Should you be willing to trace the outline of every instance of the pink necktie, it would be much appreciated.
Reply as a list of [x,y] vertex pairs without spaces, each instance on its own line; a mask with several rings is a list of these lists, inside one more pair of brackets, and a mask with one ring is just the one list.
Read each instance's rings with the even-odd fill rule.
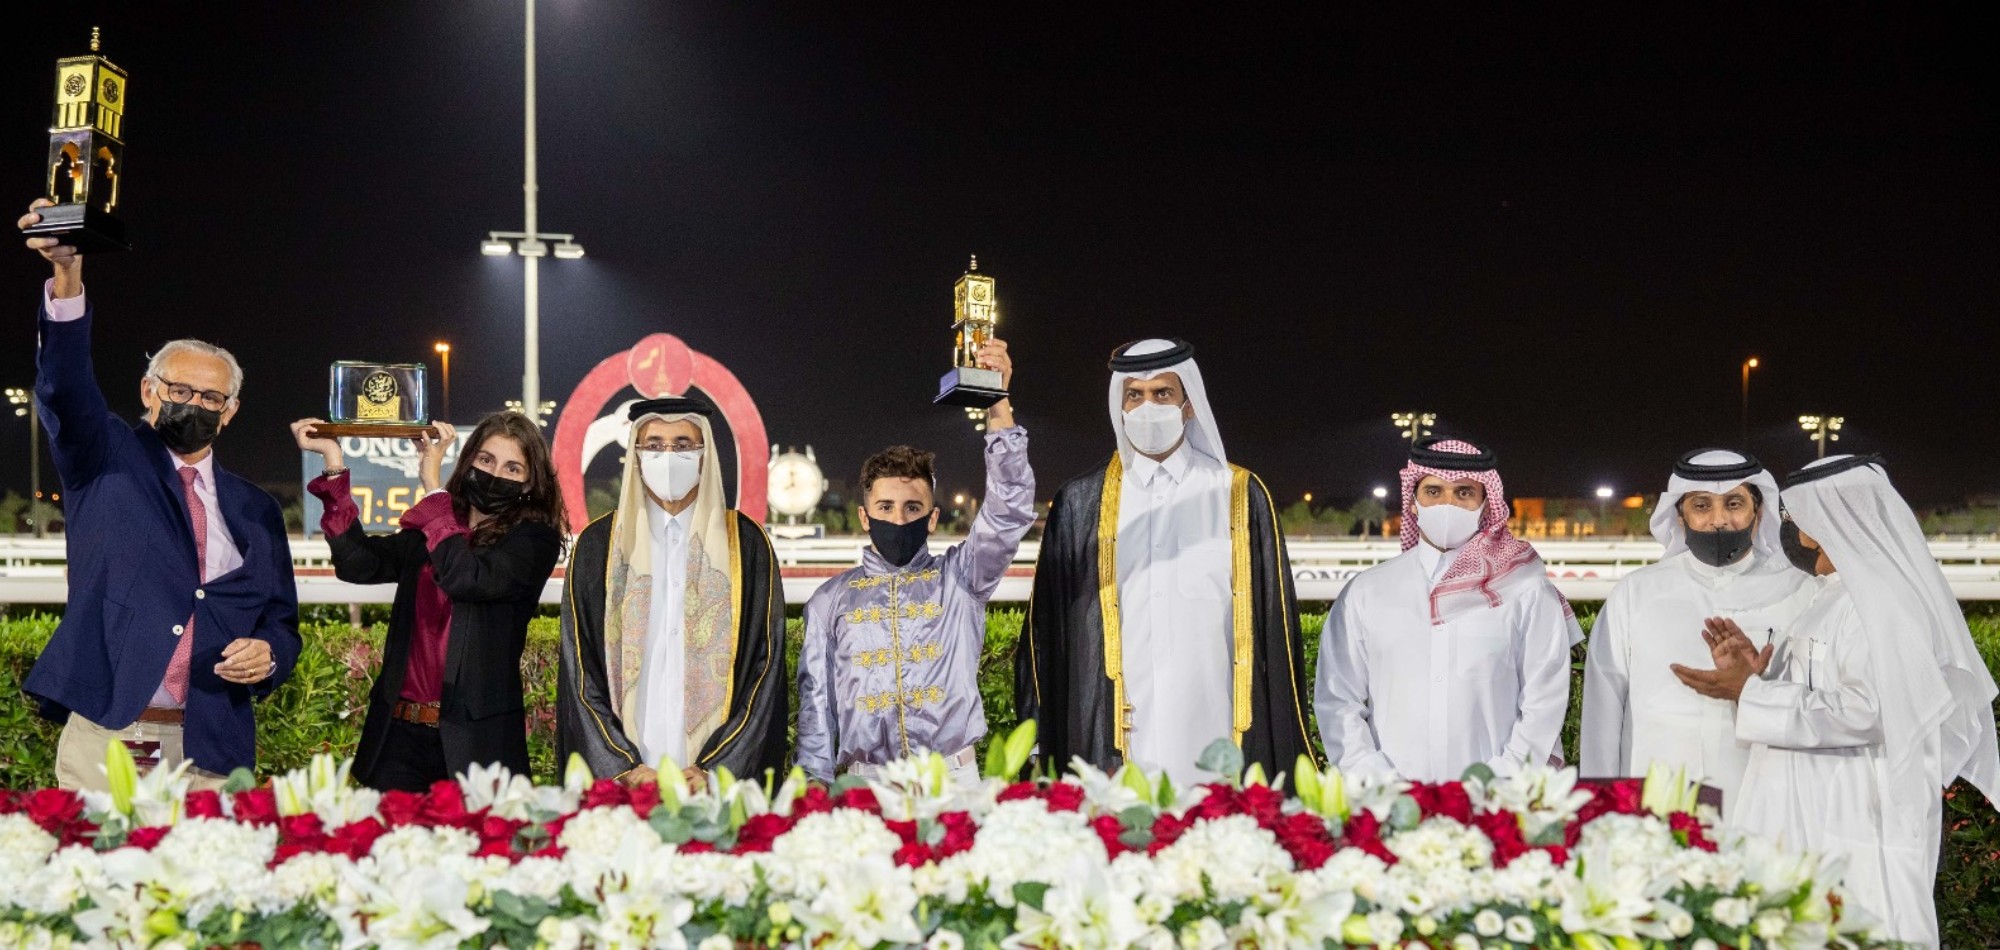
[[[192,647],[194,640],[194,618],[192,614],[184,628],[167,668],[164,685],[176,702],[185,704],[188,687]],[[194,486],[199,473],[195,467],[184,467],[179,470],[196,546],[199,576],[206,581],[206,517],[205,508]]]

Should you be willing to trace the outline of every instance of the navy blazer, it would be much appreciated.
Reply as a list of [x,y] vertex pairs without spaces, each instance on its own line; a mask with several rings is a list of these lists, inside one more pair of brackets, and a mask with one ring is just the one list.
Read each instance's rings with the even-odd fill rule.
[[[160,685],[188,617],[196,619],[182,751],[196,767],[218,774],[256,765],[252,698],[266,694],[289,677],[301,649],[292,559],[280,507],[269,494],[236,475],[214,467],[218,511],[243,557],[242,567],[202,584],[184,491],[167,448],[148,424],[129,425],[110,411],[94,375],[90,343],[91,312],[74,321],[53,322],[41,312],[36,394],[65,497],[69,598],[62,620],[23,685],[47,718],[63,721],[72,711],[106,728],[123,728],[136,720]],[[228,642],[251,636],[269,643],[278,669],[255,685],[230,684],[212,671]]]

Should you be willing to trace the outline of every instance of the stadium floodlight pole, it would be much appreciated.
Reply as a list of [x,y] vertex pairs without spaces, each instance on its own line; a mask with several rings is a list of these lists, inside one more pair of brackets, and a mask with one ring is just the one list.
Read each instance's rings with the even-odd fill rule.
[[41,499],[39,448],[41,441],[36,397],[31,389],[7,388],[4,393],[16,416],[25,416],[29,419],[30,442],[30,495],[28,513],[35,523],[35,536],[40,539],[46,537],[45,519],[35,516],[35,506]]
[[1826,452],[1826,446],[1829,441],[1838,441],[1840,431],[1844,424],[1844,416],[1801,415],[1798,420],[1801,428],[1816,445],[1816,457],[1824,459]]
[[524,365],[520,405],[538,407],[546,404],[540,397],[539,364],[539,260],[550,253],[550,241],[554,241],[553,254],[560,259],[577,259],[584,256],[584,248],[569,234],[545,234],[538,231],[538,180],[536,122],[535,0],[525,0],[524,193],[524,230],[520,232],[491,231],[481,245],[482,255],[501,256],[518,253],[524,260]]
[[1391,414],[1392,422],[1401,432],[1403,438],[1412,442],[1431,433],[1430,427],[1436,422],[1437,417],[1435,413],[1421,412],[1399,413]]

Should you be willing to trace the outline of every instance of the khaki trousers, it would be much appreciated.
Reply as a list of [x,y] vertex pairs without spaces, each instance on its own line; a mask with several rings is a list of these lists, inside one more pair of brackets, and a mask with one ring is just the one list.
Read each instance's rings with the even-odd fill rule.
[[[107,748],[112,741],[124,742],[138,761],[140,775],[146,774],[154,767],[173,768],[183,761],[183,727],[179,724],[135,722],[122,729],[105,728],[75,713],[71,713],[61,733],[57,749],[56,776],[59,788],[76,791],[109,791],[105,768]],[[225,776],[190,766],[185,775],[190,781],[190,790],[212,789],[219,791],[226,782]],[[148,765],[147,757],[156,758],[157,764]]]

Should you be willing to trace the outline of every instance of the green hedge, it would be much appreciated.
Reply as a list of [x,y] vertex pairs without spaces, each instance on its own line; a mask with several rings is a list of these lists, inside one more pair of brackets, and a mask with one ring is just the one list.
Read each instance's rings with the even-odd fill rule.
[[[259,770],[270,774],[298,767],[321,750],[350,755],[357,740],[367,689],[380,662],[381,622],[360,629],[343,622],[314,622],[302,629],[307,646],[290,681],[258,709]],[[2000,814],[1976,791],[1960,782],[1947,793],[1945,819],[1947,830],[1937,887],[1940,921],[1946,946],[2000,946]],[[57,623],[51,614],[0,620],[0,693],[15,700],[0,706],[0,788],[33,788],[51,785],[58,727],[39,718],[18,685]],[[531,691],[528,697],[530,759],[539,778],[555,776],[552,742],[557,623],[546,616],[532,622],[522,671]],[[1005,735],[1017,722],[1012,701],[1012,656],[1024,616],[1018,609],[995,609],[989,613],[987,650],[981,660],[980,685],[992,734]],[[2000,671],[2000,611],[1978,605],[1967,610],[1974,637],[1989,666]],[[1576,647],[1570,711],[1562,740],[1567,759],[1577,761],[1577,722],[1580,711],[1582,646]],[[1315,669],[1323,612],[1305,617],[1307,669]],[[787,625],[787,669],[795,669],[803,623],[795,617]],[[1579,616],[1588,631],[1597,605],[1579,605]]]

